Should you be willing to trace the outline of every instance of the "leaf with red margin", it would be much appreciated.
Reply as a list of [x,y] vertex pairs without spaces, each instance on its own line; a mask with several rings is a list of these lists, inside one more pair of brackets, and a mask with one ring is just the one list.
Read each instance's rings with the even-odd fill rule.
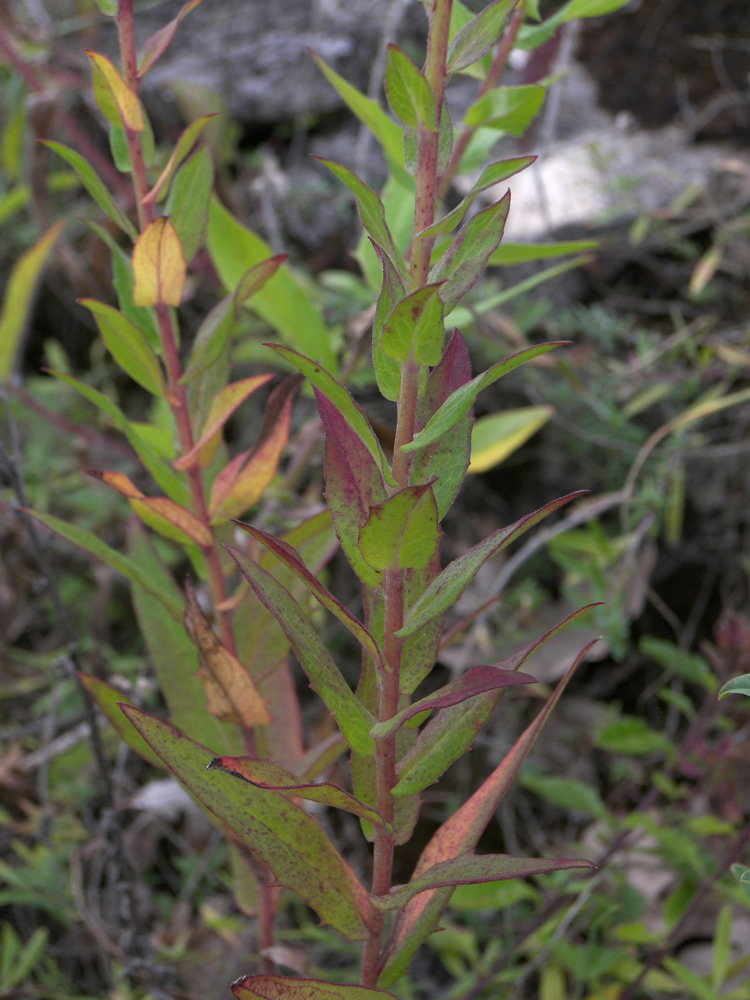
[[175,18],[154,33],[144,46],[138,71],[138,78],[142,80],[155,63],[167,49],[173,39],[180,24],[187,14],[200,4],[203,0],[189,0],[182,7]]
[[272,379],[273,375],[267,374],[244,379],[225,386],[216,396],[207,416],[199,438],[190,450],[173,463],[177,470],[186,470],[197,464],[205,467],[209,464],[215,450],[208,447],[211,443],[218,445],[218,436],[229,418],[242,403],[259,388]]
[[383,738],[389,736],[409,720],[422,713],[460,704],[471,698],[499,689],[533,683],[537,680],[531,675],[490,665],[479,665],[469,669],[465,674],[432,694],[412,704],[386,721],[376,724],[370,732],[376,738]]
[[310,979],[301,979],[271,975],[247,976],[230,987],[236,1000],[382,1000],[386,998],[396,999],[392,993],[381,990]]
[[382,573],[369,565],[359,550],[359,533],[369,516],[369,508],[386,500],[388,495],[377,465],[370,451],[349,425],[345,415],[321,392],[316,389],[316,398],[325,433],[325,457],[324,462],[327,503],[333,518],[335,531],[343,550],[355,573],[366,586],[381,587]]
[[311,783],[301,782],[298,776],[270,760],[246,756],[241,757],[216,757],[207,766],[209,770],[220,770],[238,777],[261,788],[267,788],[343,810],[366,819],[374,823],[382,825],[382,820],[376,810],[372,809],[345,790],[329,782]]
[[[468,750],[477,734],[494,712],[504,693],[502,688],[465,706],[457,705],[443,709],[422,729],[412,750],[399,763],[397,769],[399,779],[392,792],[397,798],[414,794],[431,785],[457,760]],[[494,667],[508,671],[516,671],[540,648],[572,622],[597,605],[589,605],[568,616],[542,636]]]
[[578,859],[544,859],[522,858],[501,854],[479,855],[468,853],[434,865],[405,885],[394,887],[387,896],[371,897],[374,907],[385,912],[401,908],[410,900],[423,892],[439,888],[498,881],[576,868],[595,869],[595,865],[589,861]]
[[580,490],[552,501],[509,526],[499,529],[449,564],[425,591],[418,601],[410,608],[403,627],[395,634],[400,637],[407,637],[454,604],[486,561],[556,510],[573,500],[586,494],[587,490]]
[[240,521],[235,521],[237,525],[259,541],[303,582],[320,603],[336,617],[358,641],[364,650],[380,663],[384,662],[382,653],[369,631],[344,605],[325,588],[316,575],[308,570],[297,551],[283,540]]
[[[563,677],[544,708],[519,738],[501,763],[479,788],[436,832],[424,850],[412,876],[412,881],[418,879],[435,865],[473,851],[577,667],[595,642],[591,642],[584,648]],[[398,915],[393,926],[378,984],[386,987],[395,982],[406,970],[418,947],[436,930],[440,916],[450,900],[452,887],[424,891],[408,902]]]
[[214,753],[160,720],[132,706],[122,706],[122,711],[175,777],[257,857],[268,866],[279,884],[294,891],[316,911],[320,918],[350,940],[359,941],[368,939],[371,910],[367,894],[351,868],[340,855],[318,822],[282,793],[240,781],[220,771],[207,771],[207,766],[214,757]]
[[237,723],[246,729],[270,723],[270,717],[264,700],[259,693],[249,673],[235,655],[220,642],[203,613],[197,600],[192,583],[188,579],[186,586],[185,628],[197,647],[200,655],[201,667],[199,675],[206,691],[206,707],[211,714],[222,721]]
[[265,420],[257,441],[253,448],[232,460],[219,474],[213,484],[209,504],[209,512],[212,524],[220,524],[240,515],[259,500],[274,478],[280,459],[289,437],[292,397],[302,379],[296,376],[285,380],[271,394],[267,403]]

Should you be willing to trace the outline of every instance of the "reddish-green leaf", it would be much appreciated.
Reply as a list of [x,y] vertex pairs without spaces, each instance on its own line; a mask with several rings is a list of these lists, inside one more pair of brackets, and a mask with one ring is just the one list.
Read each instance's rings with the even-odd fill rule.
[[262,788],[268,788],[346,811],[377,824],[383,824],[379,814],[345,790],[328,782],[310,783],[302,782],[298,776],[270,760],[244,756],[246,757],[218,757],[210,762],[207,769],[222,770]]
[[[482,834],[578,665],[594,643],[590,643],[577,658],[561,680],[545,707],[521,736],[501,763],[483,784],[439,829],[425,848],[412,876],[412,881],[418,879],[435,865],[467,853],[475,849]],[[419,946],[436,929],[441,914],[450,899],[452,889],[448,887],[425,891],[409,901],[397,916],[393,926],[385,960],[378,983],[383,986],[391,985],[403,974]]]
[[199,118],[186,127],[180,136],[166,165],[159,178],[143,201],[144,205],[153,204],[165,194],[172,176],[189,154],[196,142],[201,131],[213,118],[217,117],[217,113],[210,113]]
[[446,252],[430,270],[429,281],[443,281],[440,291],[440,298],[448,309],[462,299],[483,273],[490,258],[501,242],[510,205],[510,191],[501,200],[477,213],[463,226]]
[[94,96],[98,106],[110,123],[116,127],[122,127],[138,133],[144,129],[144,116],[137,94],[129,88],[112,62],[105,56],[91,50],[85,50],[92,64]]
[[203,0],[189,0],[182,7],[176,16],[162,28],[156,31],[146,43],[142,52],[138,74],[139,80],[143,78],[169,46],[181,22],[187,14],[200,4]]
[[342,858],[316,820],[295,804],[284,794],[237,780],[229,774],[205,770],[215,754],[158,719],[132,707],[123,707],[123,712],[179,781],[256,856],[266,864],[280,884],[296,892],[328,923],[349,940],[366,940],[369,935],[370,910],[367,894],[350,867]]
[[78,302],[87,308],[93,315],[107,348],[117,363],[131,378],[152,394],[160,398],[165,395],[166,389],[158,360],[142,332],[120,312],[107,304],[90,299],[82,299]]
[[324,586],[316,575],[309,571],[297,551],[290,545],[281,539],[241,522],[235,522],[253,537],[257,539],[301,580],[320,603],[330,611],[348,630],[357,640],[365,651],[371,655],[377,663],[383,663],[383,655],[373,637],[363,624],[336,598]]
[[386,70],[386,91],[389,103],[396,116],[407,126],[417,127],[422,126],[433,133],[438,130],[437,113],[434,95],[425,77],[405,53],[392,44],[389,43]]
[[367,418],[346,388],[337,381],[320,365],[295,351],[280,345],[268,344],[268,346],[295,367],[341,412],[349,427],[359,438],[375,460],[385,481],[392,486],[396,485],[381,446]]
[[517,0],[495,0],[460,30],[450,42],[447,55],[447,72],[452,73],[461,71],[476,62],[498,42],[511,13],[517,4]]
[[359,532],[369,515],[369,508],[387,499],[387,492],[377,465],[366,445],[353,429],[342,412],[324,395],[316,390],[317,403],[325,432],[325,465],[326,499],[333,518],[335,530],[345,554],[357,576],[366,586],[379,587],[383,575],[365,560],[359,548]]
[[543,354],[562,346],[568,345],[570,341],[559,341],[546,343],[522,350],[497,363],[455,391],[451,395],[411,442],[403,446],[403,450],[408,451],[416,450],[434,442],[454,426],[469,409],[481,391],[521,365]]
[[276,617],[310,682],[333,715],[349,745],[360,755],[367,756],[374,754],[374,744],[369,732],[375,720],[355,696],[308,617],[292,595],[273,576],[244,554],[233,548],[227,548],[264,606]]
[[105,717],[128,747],[149,763],[160,768],[164,768],[164,763],[135,729],[128,723],[119,707],[120,704],[134,704],[122,692],[93,676],[79,673],[77,675],[81,684],[94,701]]
[[492,882],[577,868],[582,869],[595,869],[595,865],[589,861],[578,859],[545,859],[523,858],[500,854],[478,855],[469,853],[434,865],[405,885],[392,889],[388,896],[371,897],[376,908],[382,911],[401,909],[410,899],[423,892],[443,887]]
[[407,487],[381,503],[370,507],[368,519],[360,530],[359,548],[362,554],[371,566],[379,570],[396,569],[400,570],[424,568],[434,559],[442,533],[438,523],[437,510],[431,484],[423,486]]
[[375,738],[387,737],[411,719],[424,712],[428,712],[459,704],[488,692],[513,686],[535,683],[536,679],[531,675],[490,665],[479,665],[471,668],[462,676],[430,695],[412,704],[389,719],[374,726],[371,733]]
[[411,359],[419,364],[437,365],[442,355],[444,334],[442,294],[441,283],[434,283],[418,289],[399,302],[385,322],[381,334],[381,347],[389,357],[402,361]]
[[388,998],[395,1000],[393,994],[381,990],[310,979],[302,979],[269,975],[247,976],[231,986],[235,1000],[382,1000]]
[[428,588],[419,600],[410,608],[404,626],[396,635],[406,637],[454,604],[487,559],[500,551],[550,514],[572,500],[584,495],[586,491],[577,491],[551,502],[507,527],[499,529],[452,562]]

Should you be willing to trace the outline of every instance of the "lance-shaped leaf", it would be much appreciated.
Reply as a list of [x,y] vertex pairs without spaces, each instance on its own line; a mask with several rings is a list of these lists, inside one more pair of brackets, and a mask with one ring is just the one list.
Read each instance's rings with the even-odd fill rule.
[[248,672],[236,657],[219,640],[201,609],[192,586],[189,580],[186,587],[185,628],[198,649],[201,661],[200,678],[204,685],[209,713],[223,721],[237,723],[246,729],[269,723],[270,717],[265,704]]
[[400,254],[395,245],[386,221],[384,207],[378,195],[354,173],[346,167],[334,161],[316,156],[312,157],[323,164],[352,191],[356,199],[362,223],[374,242],[386,252],[391,260],[403,272],[404,264]]
[[281,793],[237,780],[230,775],[206,769],[215,754],[158,719],[132,707],[123,707],[123,712],[180,782],[244,844],[252,853],[269,867],[278,883],[296,892],[316,911],[320,918],[350,940],[365,940],[369,935],[370,910],[367,895],[348,864],[342,858],[316,820]]
[[579,253],[598,248],[601,244],[595,240],[580,240],[576,241],[563,241],[552,243],[544,243],[522,244],[504,242],[493,254],[489,261],[489,265],[512,265],[548,259],[575,253]]
[[130,236],[134,242],[137,237],[137,231],[125,214],[119,207],[93,168],[79,153],[61,143],[47,140],[42,143],[51,149],[72,166],[83,185],[98,207],[114,221],[117,226]]
[[11,373],[23,334],[27,326],[34,295],[39,279],[50,253],[65,224],[65,220],[60,220],[48,229],[35,245],[23,254],[14,264],[6,286],[0,314],[0,381],[6,381]]
[[180,306],[186,278],[186,265],[179,239],[172,223],[165,215],[154,220],[139,237],[134,248],[132,262],[135,281],[133,292],[133,303],[138,306]]
[[584,495],[587,491],[577,491],[547,504],[509,526],[499,529],[452,562],[427,589],[422,596],[409,611],[404,625],[397,635],[402,638],[410,635],[427,622],[452,606],[463,592],[485,562],[550,514],[572,500]]
[[[471,407],[451,430],[432,444],[417,451],[413,458],[411,474],[412,482],[425,482],[433,480],[433,488],[438,510],[438,518],[442,520],[458,493],[464,480],[469,461],[473,414]],[[425,391],[418,403],[416,429],[418,433],[451,394],[471,379],[471,363],[465,341],[457,329],[453,334],[440,362],[429,374]]]
[[381,990],[310,979],[283,977],[270,975],[248,976],[235,983],[231,987],[235,1000],[371,1000],[396,999],[392,993]]
[[471,668],[462,676],[430,695],[412,704],[389,719],[374,726],[370,734],[377,738],[383,738],[390,735],[411,719],[423,713],[456,705],[488,692],[513,686],[535,683],[536,679],[531,675],[490,665],[480,665]]
[[217,113],[210,113],[195,120],[184,129],[177,142],[167,163],[157,181],[143,200],[143,205],[152,205],[166,193],[170,181],[175,172],[190,153],[204,127],[214,118],[217,117]]
[[364,650],[378,663],[383,664],[383,655],[376,642],[366,627],[335,597],[324,586],[316,575],[310,572],[296,550],[282,539],[241,522],[235,522],[249,534],[260,542],[301,580],[320,603],[336,617],[358,641]]
[[[433,668],[438,655],[443,628],[443,618],[438,616],[419,630],[407,638],[402,647],[399,689],[401,695],[411,696],[414,691]],[[412,569],[405,580],[404,607],[409,607],[416,602],[433,579],[439,574],[441,565],[440,552],[438,547],[433,562],[422,570]]]
[[392,358],[402,361],[411,359],[419,364],[437,365],[442,355],[444,334],[442,292],[441,283],[433,283],[417,290],[399,302],[384,323],[381,335],[381,345],[384,352]]
[[170,217],[179,242],[183,257],[186,264],[191,262],[203,243],[208,223],[209,212],[213,188],[214,174],[213,162],[210,150],[205,146],[201,146],[183,165],[174,178],[164,212]]
[[587,860],[577,859],[546,859],[524,858],[501,854],[478,855],[469,853],[456,858],[435,864],[420,876],[409,883],[392,889],[388,896],[372,897],[373,905],[378,909],[385,912],[402,908],[410,899],[423,892],[443,887],[491,882],[524,877],[571,869],[596,869],[595,865]]
[[86,50],[92,66],[94,97],[100,109],[110,123],[116,127],[123,127],[133,132],[141,132],[144,128],[144,116],[138,96],[127,85],[112,62],[104,55],[90,50]]
[[396,115],[405,125],[417,128],[421,126],[432,132],[438,131],[436,102],[434,95],[426,78],[404,52],[392,44],[388,44],[385,84],[389,104]]
[[187,14],[200,4],[203,0],[189,0],[182,7],[175,18],[153,34],[146,43],[143,50],[138,71],[138,77],[142,80],[155,63],[166,50],[173,38],[181,22]]
[[214,364],[217,360],[225,354],[237,320],[237,308],[263,287],[287,259],[288,254],[281,254],[260,262],[249,269],[240,280],[233,294],[225,297],[218,305],[213,308],[199,328],[193,345],[189,363],[180,381],[181,384],[188,384]]
[[91,532],[73,525],[47,514],[26,510],[28,514],[68,541],[93,555],[140,586],[153,597],[164,603],[174,618],[179,620],[182,614],[182,607],[172,599],[170,595],[163,593],[140,567],[130,559],[110,547]]
[[442,533],[438,523],[436,505],[431,483],[423,486],[407,487],[381,503],[370,508],[368,518],[360,531],[360,551],[369,564],[379,570],[397,569],[402,570],[426,567],[433,560]]
[[[536,156],[530,155],[491,163],[485,167],[479,178],[458,205],[442,218],[417,234],[420,237],[435,237],[442,234],[451,232],[461,221],[479,193],[522,171],[536,161]],[[500,247],[490,259],[490,263],[493,263]]]
[[495,0],[460,30],[450,42],[447,55],[447,73],[458,72],[472,65],[491,49],[499,40],[510,15],[517,4],[517,0]]
[[517,86],[504,86],[493,90],[478,99],[467,111],[464,119],[466,124],[476,128],[480,126],[506,132],[518,137],[523,135],[541,108],[546,94],[544,87],[536,84],[528,84]]
[[299,377],[293,377],[284,380],[271,394],[268,401],[263,425],[253,448],[235,458],[221,471],[214,482],[209,502],[209,513],[214,524],[223,523],[241,514],[259,500],[273,479],[288,439],[291,420],[292,397],[300,381]]
[[476,474],[483,472],[499,464],[518,449],[546,423],[554,411],[549,405],[517,408],[481,417],[473,426],[471,440],[471,458],[469,472]]
[[455,391],[451,395],[411,442],[403,446],[403,450],[412,451],[432,443],[442,436],[455,425],[470,408],[481,391],[521,365],[558,347],[569,345],[569,340],[547,343],[524,349],[496,364]]
[[306,614],[289,592],[270,574],[238,550],[228,547],[230,553],[262,603],[276,618],[294,651],[313,688],[320,696],[336,720],[343,735],[354,751],[364,757],[374,754],[374,744],[369,732],[375,720],[355,696]]
[[135,381],[149,392],[161,399],[165,394],[166,390],[160,366],[157,358],[142,332],[118,310],[104,303],[91,299],[79,299],[79,303],[89,309],[93,316],[108,350],[119,366]]
[[314,51],[310,50],[312,57],[323,74],[348,107],[372,133],[381,145],[392,172],[398,177],[408,184],[410,179],[404,170],[402,156],[402,144],[403,130],[391,119],[378,102],[360,93],[323,61]]
[[344,552],[358,578],[369,587],[379,587],[383,575],[366,561],[359,548],[359,531],[369,515],[370,507],[385,500],[387,493],[379,468],[365,444],[352,428],[345,415],[317,389],[316,398],[325,433],[325,460],[326,499],[333,518],[335,531]]
[[476,214],[463,226],[446,252],[430,270],[429,281],[444,281],[440,289],[440,297],[446,307],[450,307],[460,300],[482,275],[491,256],[501,242],[510,205],[510,191],[501,200]]
[[[412,882],[418,879],[434,866],[473,851],[519,769],[581,660],[595,643],[590,643],[577,658],[561,680],[545,707],[525,731],[501,763],[477,791],[440,827],[424,850],[412,876]],[[382,986],[389,986],[404,973],[417,949],[436,929],[441,914],[450,900],[452,889],[448,887],[424,891],[411,899],[396,917],[388,944],[386,958],[378,982]]]
[[182,542],[186,539],[203,548],[209,547],[213,541],[210,531],[193,513],[165,497],[146,497],[125,474],[117,472],[89,470],[88,474],[98,479],[128,498],[135,513],[157,530],[169,537]]
[[375,460],[385,481],[392,486],[396,485],[381,446],[367,418],[346,388],[320,365],[295,351],[280,345],[266,344],[272,349],[300,371],[341,413],[352,430],[359,438]]
[[737,693],[750,697],[750,674],[744,674],[732,679],[723,685],[718,694],[718,698],[721,699],[731,694]]
[[381,340],[383,326],[395,307],[406,295],[404,283],[392,261],[383,248],[371,241],[383,269],[381,289],[377,302],[373,324],[372,345],[373,365],[379,390],[385,398],[395,401],[399,398],[401,379],[401,366],[396,360],[388,356],[383,350]]
[[126,745],[150,764],[159,768],[165,767],[162,760],[127,720],[120,709],[119,704],[133,704],[121,691],[93,676],[77,672],[78,680]]
[[224,387],[215,398],[207,417],[199,438],[191,450],[173,463],[176,469],[185,470],[199,463],[204,467],[210,462],[214,449],[208,454],[208,446],[215,441],[229,418],[243,402],[259,388],[272,379],[273,375],[260,375],[241,380]]
[[[397,771],[399,780],[393,790],[394,797],[413,795],[435,783],[448,768],[468,751],[477,734],[496,710],[505,689],[501,688],[467,704],[451,706],[439,711],[420,732],[412,750],[400,760]],[[517,671],[540,648],[572,622],[596,606],[590,605],[579,610],[564,619],[546,633],[493,668],[503,671]]]
[[298,776],[270,760],[244,756],[242,757],[217,757],[208,764],[208,769],[221,770],[236,776],[257,786],[274,790],[343,810],[366,819],[375,824],[382,824],[382,820],[376,810],[372,809],[345,790],[328,782],[314,783],[301,782]]
[[116,405],[105,395],[82,382],[64,374],[56,372],[49,372],[55,377],[67,383],[106,415],[115,427],[123,433],[145,467],[153,477],[156,482],[170,498],[183,505],[190,503],[190,492],[183,480],[155,451]]

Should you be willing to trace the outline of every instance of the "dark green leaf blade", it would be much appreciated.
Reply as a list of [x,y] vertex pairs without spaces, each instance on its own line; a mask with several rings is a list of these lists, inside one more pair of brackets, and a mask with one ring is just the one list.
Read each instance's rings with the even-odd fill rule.
[[394,45],[389,43],[388,48],[385,83],[388,100],[393,112],[405,125],[417,128],[421,126],[432,132],[438,131],[437,112],[434,95],[426,79],[409,57]]
[[495,0],[460,30],[450,42],[447,55],[447,72],[453,73],[464,69],[476,62],[498,42],[511,13],[517,5],[517,0]]

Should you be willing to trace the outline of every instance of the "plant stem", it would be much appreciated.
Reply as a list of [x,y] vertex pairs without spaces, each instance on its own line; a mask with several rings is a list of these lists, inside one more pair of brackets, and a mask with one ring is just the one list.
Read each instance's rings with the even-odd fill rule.
[[[513,48],[519,31],[525,19],[525,0],[519,0],[510,22],[494,58],[489,72],[478,93],[477,100],[485,96],[495,85],[506,66],[510,54]],[[454,147],[449,165],[440,180],[437,192],[437,197],[440,202],[444,198],[457,171],[461,160],[471,139],[476,132],[477,126],[465,124],[460,136]]]

